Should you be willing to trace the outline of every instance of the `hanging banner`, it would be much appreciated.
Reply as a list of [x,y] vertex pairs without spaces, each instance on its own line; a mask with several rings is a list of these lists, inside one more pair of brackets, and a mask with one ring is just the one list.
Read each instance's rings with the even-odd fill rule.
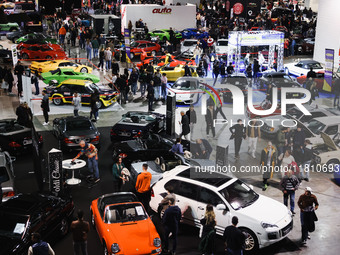
[[124,45],[125,43],[126,54],[128,58],[127,60],[130,60],[130,32],[128,28],[124,28]]
[[324,81],[323,90],[330,92],[331,92],[332,82],[333,73],[334,59],[334,49],[325,49],[325,70]]
[[49,182],[50,186],[49,186],[51,194],[55,196],[61,196],[63,193],[63,175],[62,162],[63,156],[61,151],[57,149],[53,148],[48,153],[48,161],[49,177],[50,175]]
[[11,46],[12,58],[13,62],[13,66],[15,66],[17,64],[18,60],[17,44],[15,44]]

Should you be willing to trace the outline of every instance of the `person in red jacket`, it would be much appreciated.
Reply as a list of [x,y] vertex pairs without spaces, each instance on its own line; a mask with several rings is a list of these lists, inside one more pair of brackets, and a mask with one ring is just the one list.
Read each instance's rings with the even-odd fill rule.
[[152,175],[149,171],[148,173],[148,164],[144,163],[146,164],[143,164],[143,171],[138,175],[135,188],[136,188],[137,196],[139,200],[144,206],[146,210],[147,212],[149,208],[149,203],[151,199],[150,189],[150,185],[152,177]]
[[63,25],[59,30],[59,34],[60,42],[61,45],[64,45],[64,42],[66,34],[66,29]]

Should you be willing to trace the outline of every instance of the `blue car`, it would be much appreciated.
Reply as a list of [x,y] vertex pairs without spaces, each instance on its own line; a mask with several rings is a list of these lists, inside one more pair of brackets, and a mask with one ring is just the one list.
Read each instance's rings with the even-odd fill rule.
[[182,37],[182,39],[188,39],[192,38],[201,39],[207,37],[209,37],[209,33],[207,32],[202,32],[194,28],[188,28],[181,31]]

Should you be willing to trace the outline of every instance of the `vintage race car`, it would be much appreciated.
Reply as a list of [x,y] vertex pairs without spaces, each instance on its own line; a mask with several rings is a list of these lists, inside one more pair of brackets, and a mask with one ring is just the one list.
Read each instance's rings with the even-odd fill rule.
[[[172,66],[168,64],[160,67],[155,68],[157,69],[158,68],[162,74],[165,73],[167,77],[168,81],[172,81],[173,82],[177,80],[179,78],[184,76],[184,66],[182,65]],[[189,67],[191,71],[192,77],[198,77],[197,73],[196,72],[196,68],[195,68],[191,66]]]
[[32,44],[44,44],[46,43],[57,44],[57,40],[52,38],[48,37],[41,33],[32,33],[25,35],[17,39],[16,42],[17,44],[21,43]]
[[90,105],[90,97],[92,93],[98,91],[100,95],[100,99],[97,103],[98,109],[103,107],[107,107],[111,105],[116,102],[117,96],[114,90],[106,86],[102,85],[99,86],[92,82],[84,80],[69,79],[62,82],[56,86],[51,85],[44,88],[44,91],[48,94],[52,101],[55,105],[68,104],[72,104],[73,94],[76,92],[81,95],[81,101],[82,105]]
[[92,68],[88,66],[80,64],[67,60],[54,60],[52,61],[48,61],[40,62],[32,61],[30,68],[32,72],[37,71],[40,73],[51,72],[49,71],[55,70],[59,68],[64,68],[71,69],[76,72],[87,73],[92,73]]
[[119,192],[104,195],[92,201],[90,208],[91,222],[97,231],[98,235],[103,247],[104,254],[161,254],[161,240],[152,221],[146,212],[142,204],[139,202],[134,194],[129,192]]
[[59,83],[60,83],[65,80],[70,79],[85,80],[89,80],[95,83],[99,82],[100,78],[95,75],[86,73],[79,72],[75,72],[73,69],[67,68],[56,68],[58,69],[48,72],[42,73],[41,76],[44,83],[49,84],[51,80],[55,80]]
[[[170,41],[170,29],[158,29],[160,30],[155,30],[151,32],[150,32],[147,34],[151,37],[155,37],[156,36],[162,41],[166,41],[164,40]],[[179,32],[173,31],[174,35],[175,38],[180,39],[182,38],[182,34]]]
[[67,57],[66,53],[60,49],[58,51],[58,48],[56,44],[53,46],[45,44],[41,44],[43,45],[34,45],[27,47],[29,48],[24,48],[20,51],[20,55],[22,59],[66,59]]

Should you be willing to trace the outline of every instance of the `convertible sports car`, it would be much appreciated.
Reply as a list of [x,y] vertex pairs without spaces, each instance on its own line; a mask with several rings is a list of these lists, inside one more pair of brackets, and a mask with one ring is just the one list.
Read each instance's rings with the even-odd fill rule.
[[74,204],[72,199],[38,194],[19,194],[0,205],[0,254],[6,254],[19,255],[28,253],[28,249],[31,244],[31,234],[34,232],[39,232],[44,241],[50,241],[55,240],[56,235],[65,236],[68,232],[70,223],[73,219]]
[[26,49],[30,47],[38,47],[40,48],[46,46],[50,46],[53,50],[58,51],[64,51],[62,47],[60,45],[56,44],[47,43],[43,44],[38,44],[40,43],[34,44],[29,44],[24,42],[17,44],[17,49],[20,50]]
[[205,87],[204,86],[198,78],[194,77],[181,77],[174,83],[170,85],[168,85],[168,95],[176,95],[176,103],[179,104],[184,104],[188,105],[197,103],[203,91],[201,88]]
[[[148,36],[153,37],[157,36],[161,41],[165,41],[166,40],[170,41],[170,29],[161,29],[159,30],[155,30],[151,32],[148,33]],[[175,38],[180,39],[182,38],[182,34],[179,32],[174,31],[174,34]]]
[[130,58],[133,59],[136,55],[140,55],[141,54],[143,50],[147,53],[151,53],[152,55],[156,55],[156,51],[157,52],[161,50],[161,46],[158,44],[153,42],[147,41],[136,41],[131,44],[130,54]]
[[324,70],[320,63],[316,61],[312,60],[303,60],[297,63],[290,63],[285,65],[284,68],[286,74],[291,74],[295,76],[300,76],[307,75],[307,74],[310,70],[312,67],[315,72],[324,71]]
[[99,150],[100,134],[97,128],[89,118],[84,116],[70,116],[62,118],[57,118],[53,120],[53,133],[59,141],[59,146],[61,150],[68,149],[68,150],[75,149],[80,149],[79,144],[80,140],[85,140],[85,142],[91,143],[95,145]]
[[106,194],[92,201],[90,208],[91,218],[91,223],[96,229],[104,250],[104,254],[161,254],[161,241],[154,225],[141,203],[139,202],[134,194],[129,192],[117,192],[119,193]]
[[97,103],[98,109],[103,107],[107,107],[115,102],[116,102],[117,95],[115,93],[112,89],[104,85],[99,85],[92,83],[94,82],[83,80],[69,79],[62,82],[56,86],[51,85],[44,88],[44,91],[48,94],[51,99],[52,97],[52,102],[56,105],[60,105],[64,103],[72,104],[73,94],[76,92],[81,95],[81,101],[82,105],[90,105],[90,97],[94,92],[98,91],[100,95],[100,99]]
[[73,69],[69,68],[56,68],[58,69],[48,72],[42,73],[41,76],[44,83],[48,85],[51,80],[55,80],[59,83],[58,84],[68,79],[87,80],[89,80],[95,83],[99,82],[100,78],[95,75],[86,73],[79,72],[75,72]]
[[40,73],[48,72],[60,68],[66,68],[71,69],[75,72],[88,73],[92,73],[92,68],[88,66],[80,64],[67,60],[54,60],[52,61],[48,61],[40,62],[32,61],[30,68],[32,72],[37,71]]
[[150,133],[150,131],[154,133],[159,133],[165,129],[165,115],[157,113],[144,112],[138,111],[130,111],[122,115],[122,119],[115,124],[111,129],[110,138],[111,136],[111,141],[115,141],[130,140],[135,138],[144,137]]
[[15,178],[14,174],[13,165],[12,163],[15,161],[15,157],[11,157],[9,153],[5,151],[4,152],[0,151],[0,182],[2,189],[2,197],[0,197],[0,203],[3,202],[7,201],[7,200],[15,195],[15,191],[16,191],[14,179]]
[[20,54],[23,59],[65,59],[68,57],[67,56],[64,51],[60,50],[58,51],[50,45],[42,44],[43,45],[32,46],[25,48],[21,50]]
[[8,63],[12,62],[12,52],[10,50],[6,49],[1,45],[0,46],[0,58],[3,64],[4,63]]
[[41,33],[32,33],[25,35],[16,40],[17,45],[18,44],[20,43],[33,44],[47,44],[45,43],[57,44],[57,40],[52,38],[48,37]]
[[[0,121],[0,146],[3,151],[7,151],[13,154],[22,153],[31,149],[32,147],[32,129],[21,125],[17,123],[15,119],[4,119]],[[42,136],[38,133],[35,134],[38,136],[38,141],[40,146],[42,144],[43,140]]]
[[[324,82],[324,76],[325,72],[324,71],[320,71],[316,73],[316,78],[314,78],[314,81],[317,83],[316,86],[319,91],[321,91],[323,90]],[[307,75],[302,75],[304,76],[297,77],[297,82],[302,85],[306,82],[307,78]],[[334,84],[336,80],[340,79],[339,74],[334,72],[333,75],[332,80],[332,84]]]
[[[169,64],[168,64],[160,67],[158,67],[158,68],[162,74],[165,73],[169,82],[174,82],[179,78],[184,76],[184,66],[182,65],[172,66]],[[191,66],[188,68],[190,68],[192,77],[198,77],[198,76],[196,72],[196,68],[195,68]]]
[[181,31],[182,37],[184,39],[189,39],[194,38],[198,39],[207,38],[209,37],[209,33],[204,31],[205,32],[202,32],[194,28],[188,28]]

